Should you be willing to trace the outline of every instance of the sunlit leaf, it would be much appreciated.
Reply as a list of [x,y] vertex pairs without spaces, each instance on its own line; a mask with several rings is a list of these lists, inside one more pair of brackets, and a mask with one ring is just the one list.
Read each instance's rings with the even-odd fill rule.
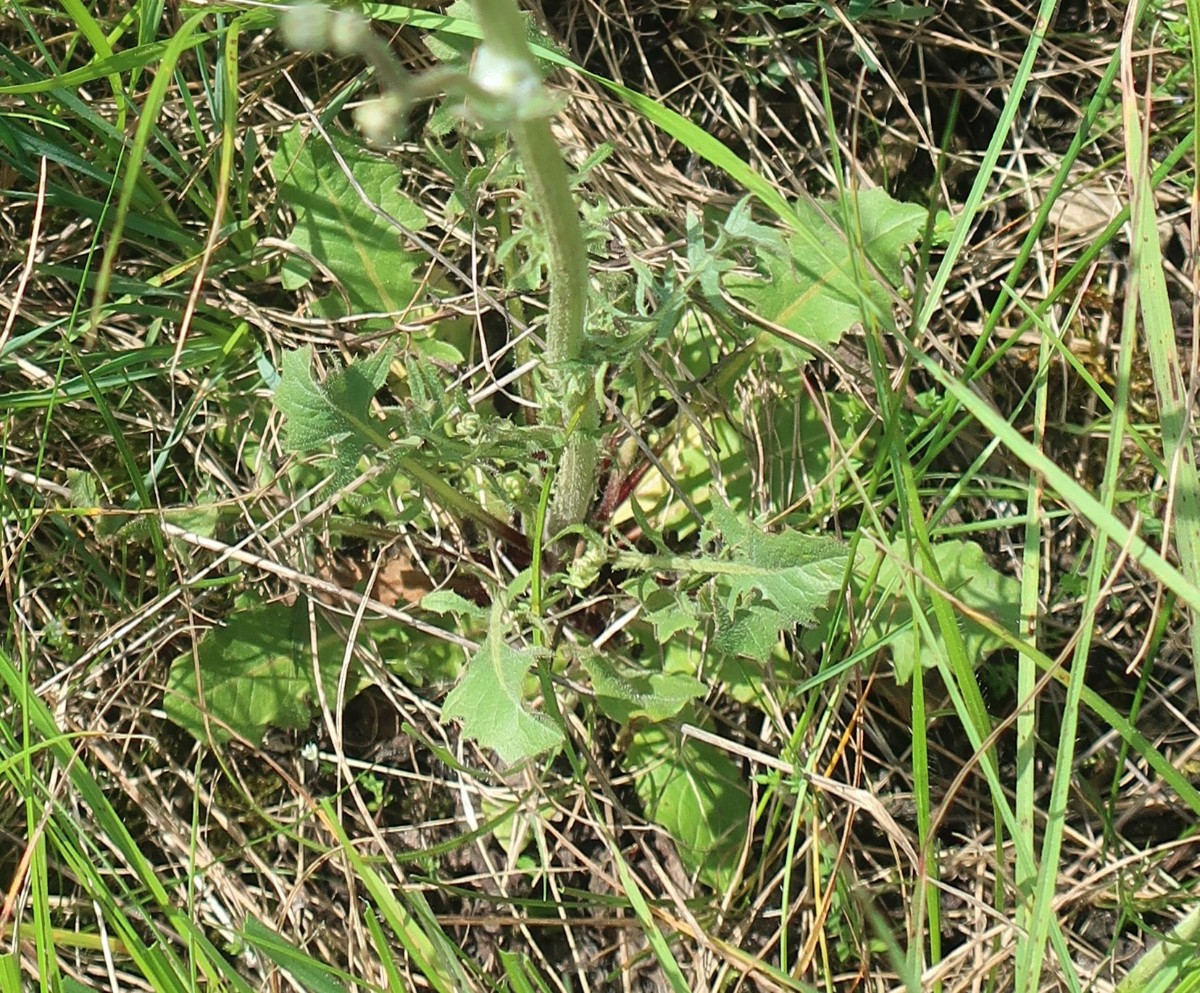
[[[290,607],[277,603],[236,610],[224,626],[210,630],[198,643],[194,654],[189,651],[174,660],[169,673],[165,703],[166,716],[201,740],[207,740],[206,726],[215,741],[228,741],[232,732],[257,745],[268,727],[299,729],[305,727],[312,718],[316,701],[308,613],[303,603]],[[335,688],[342,656],[331,636],[322,639],[322,680],[329,689]]]
[[[334,133],[319,135],[298,123],[280,135],[278,149],[270,165],[282,200],[295,213],[295,224],[287,240],[325,266],[336,278],[343,293],[333,292],[318,300],[313,307],[314,316],[334,317],[367,313],[402,313],[410,307],[419,288],[413,272],[426,260],[424,254],[405,246],[404,231],[418,232],[427,220],[419,207],[400,192],[401,172],[395,164],[373,153],[354,140]],[[294,290],[310,282],[317,270],[299,253],[289,256],[281,275],[284,288]]]
[[715,531],[705,529],[707,538],[721,537],[725,548],[718,557],[697,559],[693,567],[713,573],[713,593],[710,606],[716,620],[715,647],[725,652],[765,661],[777,643],[780,633],[813,621],[819,608],[826,604],[829,594],[843,585],[847,558],[846,547],[835,539],[788,530],[773,534],[763,531],[717,502],[711,515]]
[[[867,650],[887,637],[897,682],[905,684],[919,665],[931,666],[939,654],[946,658],[946,649],[936,624],[930,624],[936,651],[930,651],[924,635],[914,627],[913,604],[901,584],[906,575],[912,578],[919,610],[926,615],[932,615],[930,588],[912,575],[922,571],[918,562],[912,569],[906,565],[910,562],[904,541],[896,541],[888,550],[881,563],[873,588],[888,591],[889,600],[876,612],[867,628],[861,635],[860,648]],[[933,554],[947,593],[971,609],[989,617],[1014,634],[1018,631],[1020,612],[1020,586],[1017,580],[998,572],[988,561],[982,548],[974,542],[955,540],[934,544]],[[977,666],[1005,645],[1003,640],[961,612],[957,615],[968,657]],[[866,552],[856,562],[853,581],[861,590],[869,576],[874,554]]]
[[648,817],[668,831],[676,841],[683,864],[707,884],[720,891],[730,883],[737,866],[739,852],[750,824],[750,798],[741,777],[740,766],[726,753],[706,743],[689,740],[679,743],[663,727],[654,725],[636,732],[627,754],[626,767],[633,771],[635,789]]
[[315,381],[312,374],[312,347],[307,346],[284,354],[282,360],[282,377],[275,391],[275,404],[287,418],[284,437],[285,447],[291,451],[302,452],[332,449],[335,454],[335,477],[344,478],[353,474],[361,457],[373,447],[383,447],[387,439],[382,423],[371,415],[370,406],[373,397],[385,381],[394,349],[388,346],[371,357],[357,361],[331,374],[323,384]]
[[686,578],[705,577],[707,582],[691,591],[667,588],[648,569],[624,585],[625,590],[640,601],[662,644],[684,630],[703,628],[705,620],[712,620],[714,633],[712,646],[722,653],[766,661],[778,643],[780,634],[798,625],[811,624],[831,593],[843,585],[847,560],[846,547],[836,539],[789,530],[767,533],[717,500],[700,540],[715,547],[714,553],[672,562],[672,568]]
[[590,676],[597,704],[606,716],[624,725],[639,717],[651,721],[661,721],[676,717],[688,703],[704,695],[706,686],[687,674],[639,670],[632,665],[596,652],[585,652],[579,660]]
[[553,748],[562,740],[562,733],[548,719],[529,710],[523,700],[523,681],[540,653],[531,648],[516,648],[506,643],[494,611],[492,629],[468,663],[466,672],[456,687],[448,695],[442,707],[442,720],[457,718],[462,721],[464,733],[486,748],[491,748],[508,764]]
[[[761,273],[755,276],[729,276],[724,285],[761,317],[817,344],[834,345],[851,326],[864,320],[864,307],[869,307],[885,327],[890,327],[893,295],[901,283],[904,254],[918,237],[927,214],[923,207],[894,201],[883,188],[860,192],[855,198],[817,205],[802,200],[794,206],[801,226],[782,233],[787,249],[781,253],[761,239],[754,239]],[[857,229],[861,254],[844,230],[848,217]]]

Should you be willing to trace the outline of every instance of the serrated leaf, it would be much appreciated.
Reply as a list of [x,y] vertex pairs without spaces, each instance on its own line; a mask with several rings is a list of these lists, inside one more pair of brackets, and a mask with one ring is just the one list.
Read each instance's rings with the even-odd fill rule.
[[[281,197],[295,213],[295,224],[287,239],[317,259],[336,276],[346,298],[335,292],[318,300],[312,309],[314,316],[335,317],[364,313],[402,313],[410,307],[419,288],[413,271],[426,260],[426,255],[402,247],[402,233],[388,218],[415,232],[425,227],[426,216],[414,202],[400,192],[401,173],[397,166],[348,138],[331,132],[327,141],[298,124],[283,133],[270,167]],[[290,256],[281,274],[284,288],[294,290],[309,282],[315,271],[300,255]]]
[[407,385],[409,389],[410,401],[403,414],[405,429],[412,436],[435,441],[444,448],[447,438],[444,427],[451,417],[460,416],[472,408],[461,386],[444,383],[432,363],[410,356],[405,363]]
[[[228,741],[231,730],[254,744],[260,743],[267,727],[299,729],[307,726],[313,715],[315,700],[307,609],[301,603],[294,607],[272,604],[237,610],[224,626],[206,632],[194,653],[188,652],[175,659],[169,672],[164,704],[168,718],[202,741],[207,740],[205,712],[212,718],[207,725],[215,742]],[[322,654],[322,679],[329,690],[335,688],[342,654],[333,650],[331,635]]]
[[702,537],[707,542],[720,535],[725,547],[722,556],[697,559],[692,568],[713,574],[712,596],[697,598],[700,605],[706,603],[716,622],[715,649],[765,662],[774,648],[781,633],[799,624],[810,624],[830,593],[842,587],[847,559],[846,547],[834,539],[789,531],[769,535],[717,502]]
[[[883,188],[859,192],[849,211],[842,208],[848,201],[823,205],[823,210],[802,200],[795,206],[801,228],[783,233],[787,251],[776,252],[760,238],[756,250],[763,276],[729,276],[725,286],[762,317],[818,344],[834,345],[846,330],[863,319],[863,305],[870,306],[888,327],[891,321],[892,292],[901,284],[903,254],[919,236],[927,212],[922,207],[893,200]],[[855,264],[851,242],[839,225],[844,216],[851,216],[860,231],[862,248],[868,258]]]
[[67,469],[67,478],[70,491],[70,505],[75,508],[92,510],[100,506],[99,490],[95,476],[88,471],[71,468]]
[[562,740],[562,732],[547,719],[528,710],[523,699],[523,681],[540,653],[532,648],[515,648],[504,642],[494,610],[492,628],[477,652],[469,661],[463,678],[448,695],[442,707],[442,721],[457,717],[462,721],[464,733],[484,747],[494,750],[503,761],[510,764],[553,748]]
[[778,645],[781,634],[794,628],[797,623],[791,617],[765,602],[758,602],[729,614],[719,602],[714,605],[716,625],[712,643],[713,648],[721,654],[748,658],[760,662],[766,662]]
[[712,519],[725,543],[729,558],[712,567],[727,610],[732,614],[757,594],[766,598],[777,611],[789,615],[792,623],[810,623],[816,609],[824,604],[828,594],[841,586],[847,559],[846,547],[835,539],[804,534],[793,530],[772,534],[763,531],[718,503],[713,508]]
[[597,704],[607,717],[623,725],[640,718],[655,722],[675,718],[689,702],[704,695],[706,686],[692,677],[681,673],[647,672],[605,657],[597,652],[585,652],[579,660],[590,676]]
[[389,346],[370,358],[358,360],[331,375],[323,385],[315,381],[311,372],[312,346],[282,354],[282,377],[274,395],[276,407],[287,417],[284,440],[285,448],[290,451],[332,450],[336,458],[335,477],[340,478],[353,474],[361,457],[373,447],[382,447],[386,440],[383,425],[370,414],[371,400],[386,379],[395,346]]
[[675,840],[684,866],[717,891],[728,887],[736,871],[740,848],[750,826],[750,799],[740,773],[740,766],[726,753],[708,744],[691,740],[678,743],[661,726],[651,726],[637,732],[627,752],[625,767],[633,771],[635,789],[649,818],[669,832]]
[[716,628],[712,644],[719,652],[765,661],[777,645],[780,633],[813,621],[817,610],[825,604],[830,593],[842,587],[847,559],[846,547],[835,539],[789,531],[767,534],[716,500],[700,539],[706,544],[719,538],[722,546],[714,555],[698,556],[677,567],[686,575],[707,575],[710,583],[691,595],[659,586],[649,572],[626,583],[624,589],[641,601],[661,643],[667,643],[678,632],[699,627],[705,617],[713,619]]

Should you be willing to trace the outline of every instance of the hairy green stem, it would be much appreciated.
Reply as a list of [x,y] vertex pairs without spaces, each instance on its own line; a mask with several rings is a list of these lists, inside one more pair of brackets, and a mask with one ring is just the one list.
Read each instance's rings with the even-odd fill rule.
[[[552,370],[563,374],[564,386],[558,400],[558,422],[569,434],[558,472],[547,527],[549,535],[584,519],[594,494],[598,445],[594,436],[600,417],[589,377],[572,375],[569,366],[581,359],[589,279],[586,246],[565,163],[552,134],[547,116],[525,117],[515,92],[511,93],[518,117],[509,128],[524,166],[530,198],[544,227],[549,247],[548,274],[550,292],[545,359]],[[492,57],[510,66],[517,82],[538,81],[537,90],[541,89],[537,66],[527,42],[525,22],[514,0],[474,0],[485,45]]]

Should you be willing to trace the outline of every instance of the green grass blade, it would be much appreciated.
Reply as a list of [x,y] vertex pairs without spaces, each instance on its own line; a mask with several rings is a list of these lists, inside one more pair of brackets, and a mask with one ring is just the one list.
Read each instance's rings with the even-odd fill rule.
[[[60,0],[65,11],[73,20],[85,37],[102,60],[111,58],[113,52],[109,40],[91,14],[80,0]],[[119,74],[120,70],[113,69],[107,73],[117,109],[117,129],[123,131],[128,111],[128,106]]]
[[[1027,650],[1018,652],[1017,692],[1015,813],[1018,831],[1027,837],[1034,838],[1037,782],[1036,750],[1037,742],[1035,689],[1038,677],[1036,661]],[[1042,497],[1043,479],[1036,474],[1031,474],[1026,490],[1026,518],[1021,566],[1021,634],[1031,645],[1036,646],[1039,632],[1043,504]],[[1048,408],[1047,370],[1053,349],[1049,334],[1043,334],[1039,347],[1031,444],[1040,451],[1042,447]],[[1015,876],[1015,907],[1014,920],[1017,926],[1017,961],[1021,960],[1028,942],[1036,873],[1018,871]]]
[[353,868],[356,876],[363,883],[374,902],[377,910],[408,954],[413,964],[429,982],[432,988],[443,993],[466,993],[475,987],[459,962],[455,945],[442,931],[418,891],[407,894],[408,907],[401,903],[396,888],[388,884],[359,853],[342,828],[334,811],[323,801],[324,820]]
[[116,216],[111,231],[107,232],[107,241],[99,272],[91,310],[90,326],[94,328],[101,322],[103,305],[112,279],[117,253],[121,245],[122,235],[135,190],[138,186],[142,165],[158,114],[163,104],[167,90],[174,78],[174,68],[206,14],[202,12],[193,15],[185,21],[165,48],[162,60],[139,115],[139,124],[129,151],[124,179],[118,199]]
[[[48,816],[35,822],[50,849],[62,861],[70,875],[100,907],[106,927],[115,933],[115,940],[155,991],[181,991],[193,988],[187,978],[195,969],[227,990],[252,993],[237,971],[216,949],[198,924],[178,909],[176,897],[164,885],[79,753],[87,742],[62,733],[51,714],[7,652],[0,648],[0,684],[13,700],[20,700],[26,751],[43,748],[53,756],[56,773],[62,775],[76,795],[72,809],[87,811],[90,821],[81,826],[61,803],[62,784],[51,789],[43,774],[22,777],[14,783],[29,809]],[[45,948],[55,954],[62,945],[48,920],[37,928]],[[0,749],[21,737],[0,723]],[[182,941],[196,952],[189,964],[174,953]],[[114,854],[120,859],[120,870],[108,864]],[[8,762],[10,779],[16,763]],[[150,942],[142,938],[149,928]],[[132,914],[126,912],[127,905],[135,908]]]
[[1146,953],[1115,988],[1114,993],[1183,993],[1186,987],[1192,993],[1197,989],[1196,981],[1200,974],[1200,964],[1197,960],[1200,947],[1200,906],[1196,906]]
[[922,309],[917,315],[911,333],[913,340],[919,340],[927,328],[934,313],[941,307],[945,288],[956,266],[986,193],[993,179],[1000,156],[1011,139],[1013,124],[1022,106],[1022,99],[1057,4],[1057,0],[1040,0],[1034,23],[1024,54],[1010,85],[1006,100],[988,146],[979,165],[978,173],[960,213],[938,269],[934,276]]
[[[1193,394],[1186,386],[1176,342],[1175,327],[1164,273],[1158,222],[1144,130],[1151,128],[1149,103],[1145,104],[1148,116],[1142,121],[1139,91],[1133,75],[1132,52],[1123,60],[1122,83],[1127,166],[1131,180],[1130,216],[1133,242],[1129,292],[1140,300],[1143,328],[1157,396],[1165,460],[1169,466],[1170,498],[1174,504],[1173,532],[1182,575],[1200,584],[1200,476],[1197,471],[1194,443]],[[1200,605],[1192,603],[1191,608],[1192,661],[1198,690],[1200,692]],[[1137,19],[1132,9],[1127,24],[1127,45],[1132,48]],[[1153,84],[1146,80],[1147,93]]]

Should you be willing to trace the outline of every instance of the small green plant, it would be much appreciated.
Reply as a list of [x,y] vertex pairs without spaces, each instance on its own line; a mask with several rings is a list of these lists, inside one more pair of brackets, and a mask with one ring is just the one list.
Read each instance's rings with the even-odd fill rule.
[[[548,289],[540,373],[531,392],[541,414],[518,424],[476,401],[444,369],[463,358],[448,334],[433,333],[391,343],[320,376],[310,347],[285,354],[274,401],[285,418],[284,446],[319,466],[345,515],[409,505],[405,523],[423,524],[422,498],[446,519],[470,523],[493,537],[521,567],[504,588],[489,588],[490,609],[439,592],[422,609],[475,643],[441,714],[510,764],[566,746],[559,708],[578,703],[549,698],[559,676],[586,687],[597,711],[628,729],[622,756],[650,815],[676,837],[686,864],[713,886],[730,882],[752,812],[738,763],[712,746],[678,742],[670,722],[707,723],[701,700],[717,681],[748,701],[781,672],[783,638],[817,619],[830,594],[847,582],[847,548],[839,541],[752,519],[766,481],[766,506],[782,506],[799,479],[781,465],[755,484],[743,431],[759,428],[730,421],[742,374],[755,362],[791,375],[860,320],[888,327],[904,254],[921,230],[925,213],[876,191],[823,203],[780,204],[784,230],[754,219],[749,200],[711,224],[688,218],[686,272],[636,270],[624,281],[592,279],[587,247],[602,243],[582,221],[572,181],[548,126],[555,106],[527,41],[529,29],[510,0],[452,8],[461,23],[472,9],[483,41],[473,56],[413,78],[398,67],[357,13],[305,7],[289,26],[294,43],[365,56],[389,89],[359,110],[359,123],[377,138],[400,129],[413,100],[444,92],[464,125],[510,133],[524,187],[524,232],[509,233],[505,251],[519,255],[508,271],[525,292],[536,291],[540,272]],[[425,224],[420,209],[397,191],[398,175],[385,156],[345,137],[308,135],[295,126],[281,135],[270,168],[295,217],[289,242],[300,250],[283,264],[284,286],[302,288],[323,268],[342,289],[316,298],[310,312],[330,319],[357,316],[383,327],[389,316],[422,308],[440,280],[417,277],[431,260],[399,233],[418,233]],[[306,643],[308,621],[298,615],[293,639],[278,608],[256,606],[174,666],[167,710],[181,725],[221,740],[230,729],[253,740],[270,724],[297,724],[321,696],[312,668],[288,661],[288,647]],[[550,620],[579,595],[599,591],[622,598],[638,615],[622,638],[596,649]],[[829,481],[824,500],[849,482],[820,423],[788,415],[772,427],[784,451],[803,445],[805,471]],[[648,415],[668,397],[688,411],[651,443],[675,464],[672,486],[659,463],[599,416],[619,394],[625,418]],[[647,371],[647,351],[674,347],[719,406],[709,410]],[[831,398],[848,444],[866,426],[862,409]],[[634,550],[617,540],[616,521],[635,522],[653,551]],[[276,674],[270,682],[229,675],[264,636],[253,675]],[[699,318],[703,311],[737,342],[733,361]],[[336,684],[343,652],[318,666],[327,693]],[[723,451],[721,466],[709,460],[696,432],[711,433]],[[683,552],[670,549],[662,537],[668,526],[687,541]],[[292,469],[297,485],[315,483],[310,466]],[[369,619],[365,627],[382,644],[390,636]],[[598,499],[600,453],[608,482]],[[764,330],[745,320],[747,311],[760,315]]]
[[468,68],[445,67],[416,80],[403,70],[355,10],[332,12],[321,6],[306,6],[288,12],[284,29],[297,47],[331,47],[340,52],[368,57],[391,87],[382,97],[360,109],[357,120],[367,133],[379,138],[400,129],[414,98],[443,90],[461,98],[464,117],[508,130],[522,162],[532,208],[538,215],[545,240],[549,302],[545,330],[544,362],[552,377],[553,405],[543,406],[566,435],[554,484],[554,497],[544,526],[549,536],[582,521],[593,498],[598,447],[595,435],[599,417],[588,365],[583,361],[584,329],[589,297],[589,271],[585,239],[563,159],[549,128],[549,115],[554,106],[528,43],[526,21],[510,0],[485,0],[474,7],[483,40]]

